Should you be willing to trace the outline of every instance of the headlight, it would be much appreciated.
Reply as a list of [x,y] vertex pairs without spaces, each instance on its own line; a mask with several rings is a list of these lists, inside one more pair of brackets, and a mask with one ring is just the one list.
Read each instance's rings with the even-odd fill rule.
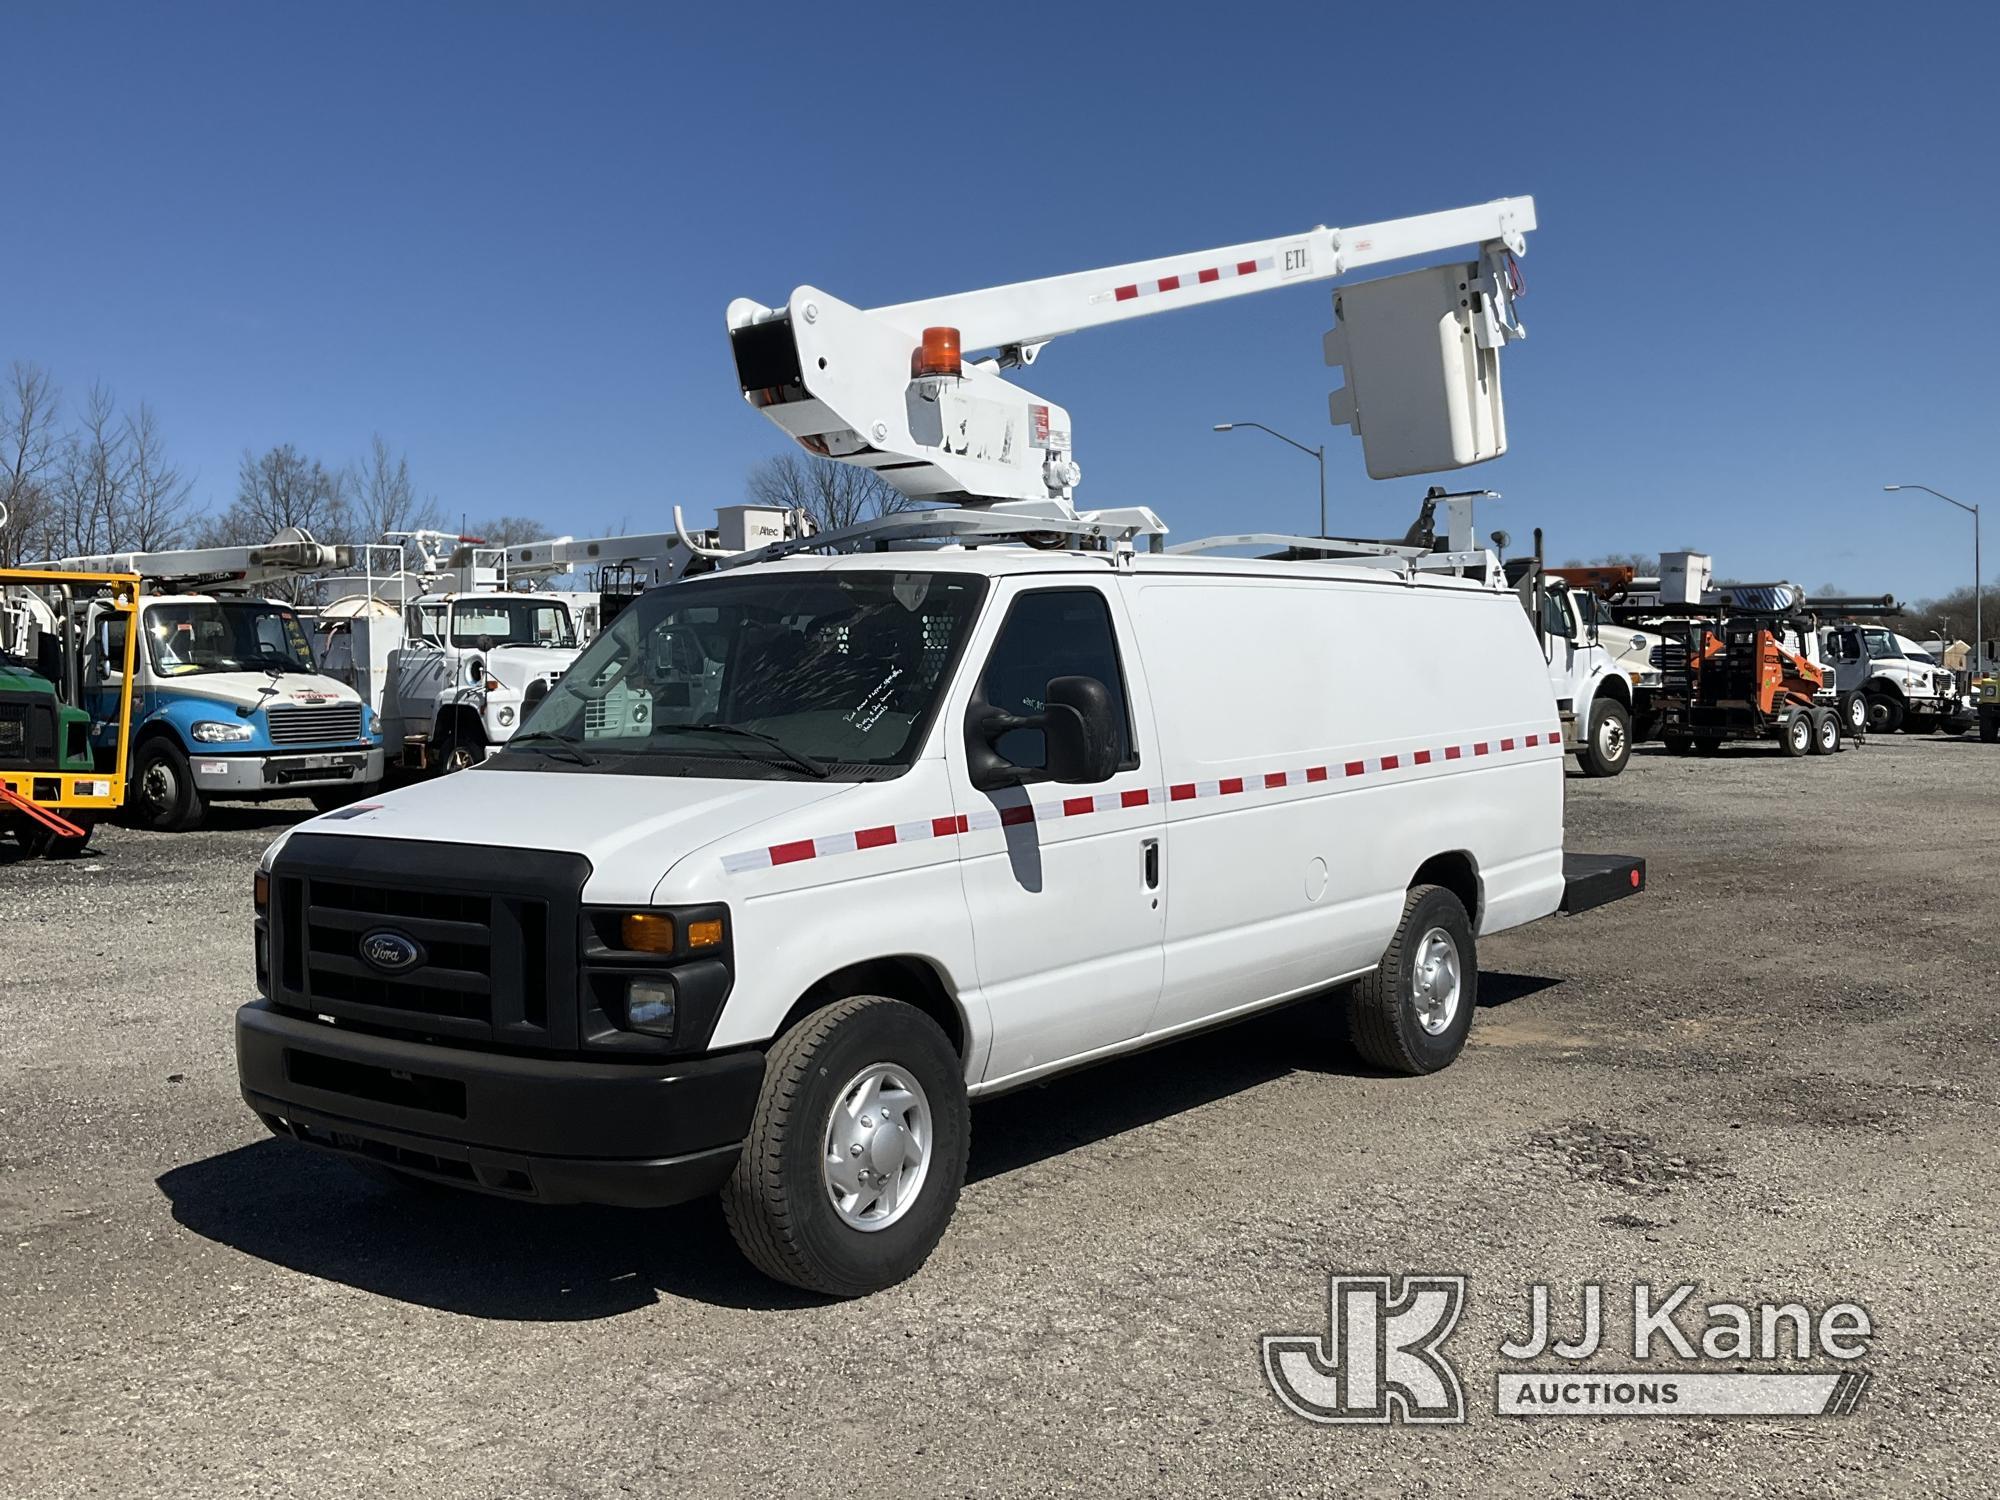
[[675,1027],[676,991],[672,980],[664,977],[645,976],[627,981],[625,1001],[627,1028],[662,1036],[672,1036]]
[[244,722],[231,723],[211,721],[202,721],[194,724],[190,732],[193,739],[202,743],[223,743],[248,741],[255,736],[254,726]]
[[504,706],[499,709],[497,716],[497,721],[502,727],[512,725],[515,718],[515,710],[510,706]]

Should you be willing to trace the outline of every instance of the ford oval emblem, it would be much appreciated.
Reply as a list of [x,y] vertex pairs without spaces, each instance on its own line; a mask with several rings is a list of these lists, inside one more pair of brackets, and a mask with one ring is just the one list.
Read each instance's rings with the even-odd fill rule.
[[379,928],[363,934],[359,946],[360,957],[372,968],[387,974],[400,974],[418,966],[425,956],[422,946],[406,935],[393,929]]

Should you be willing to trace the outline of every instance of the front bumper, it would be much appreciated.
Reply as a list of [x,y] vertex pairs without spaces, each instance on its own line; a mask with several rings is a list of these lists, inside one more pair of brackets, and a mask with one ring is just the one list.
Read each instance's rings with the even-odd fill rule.
[[294,790],[313,790],[336,786],[365,786],[381,782],[384,774],[384,752],[379,748],[353,748],[319,751],[206,754],[197,746],[190,756],[197,788],[206,796],[223,798],[288,794]]
[[733,1169],[763,1081],[764,1055],[755,1051],[636,1065],[471,1050],[356,1032],[286,1014],[258,1000],[237,1012],[237,1057],[243,1098],[272,1131],[326,1149],[487,1193],[552,1203],[586,1202],[646,1208],[683,1202],[717,1190]]

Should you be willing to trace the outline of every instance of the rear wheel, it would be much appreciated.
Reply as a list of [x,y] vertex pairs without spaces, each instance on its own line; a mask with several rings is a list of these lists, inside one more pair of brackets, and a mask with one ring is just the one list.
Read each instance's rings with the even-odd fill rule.
[[1871,733],[1892,734],[1902,726],[1905,715],[1905,708],[1901,699],[1885,692],[1866,695],[1867,729]]
[[1812,751],[1814,740],[1814,729],[1811,716],[1808,712],[1802,710],[1793,712],[1787,719],[1780,732],[1780,743],[1788,757],[1803,757]]
[[1630,716],[1623,704],[1614,699],[1604,698],[1596,703],[1591,714],[1589,736],[1578,759],[1586,774],[1593,777],[1617,776],[1625,767],[1631,753],[1631,735]]
[[1410,890],[1401,924],[1374,973],[1351,986],[1348,998],[1349,1029],[1354,1047],[1365,1060],[1391,1071],[1413,1075],[1435,1072],[1453,1062],[1464,1046],[1477,1004],[1477,945],[1468,914],[1454,893],[1440,886],[1420,885]]
[[749,1135],[721,1198],[731,1231],[747,1259],[772,1278],[831,1296],[858,1297],[901,1282],[920,1268],[944,1232],[963,1185],[969,1142],[969,1112],[960,1057],[934,1020],[904,1002],[881,996],[855,996],[804,1017],[773,1043]]
[[204,804],[186,754],[172,740],[156,738],[141,746],[134,759],[127,801],[128,809],[139,826],[157,831],[180,831],[193,827],[203,817]]
[[1812,729],[1812,754],[1829,755],[1839,750],[1841,736],[1839,719],[1832,710],[1821,709],[1811,711]]

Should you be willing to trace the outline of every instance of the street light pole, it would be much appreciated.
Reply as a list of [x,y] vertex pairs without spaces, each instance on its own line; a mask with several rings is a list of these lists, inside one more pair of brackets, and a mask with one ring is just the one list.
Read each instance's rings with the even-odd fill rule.
[[1973,644],[1973,674],[1978,676],[1986,654],[1983,633],[1983,575],[1981,559],[1981,526],[1979,505],[1962,502],[1927,485],[1913,483],[1884,485],[1884,490],[1890,492],[1912,489],[1922,490],[1972,515],[1974,523],[1975,578],[1973,596],[1975,615],[1975,640]]
[[1228,432],[1240,427],[1260,430],[1316,458],[1319,468],[1319,537],[1327,537],[1325,454],[1325,446],[1309,447],[1261,423],[1255,422],[1216,423],[1212,429],[1219,433]]

